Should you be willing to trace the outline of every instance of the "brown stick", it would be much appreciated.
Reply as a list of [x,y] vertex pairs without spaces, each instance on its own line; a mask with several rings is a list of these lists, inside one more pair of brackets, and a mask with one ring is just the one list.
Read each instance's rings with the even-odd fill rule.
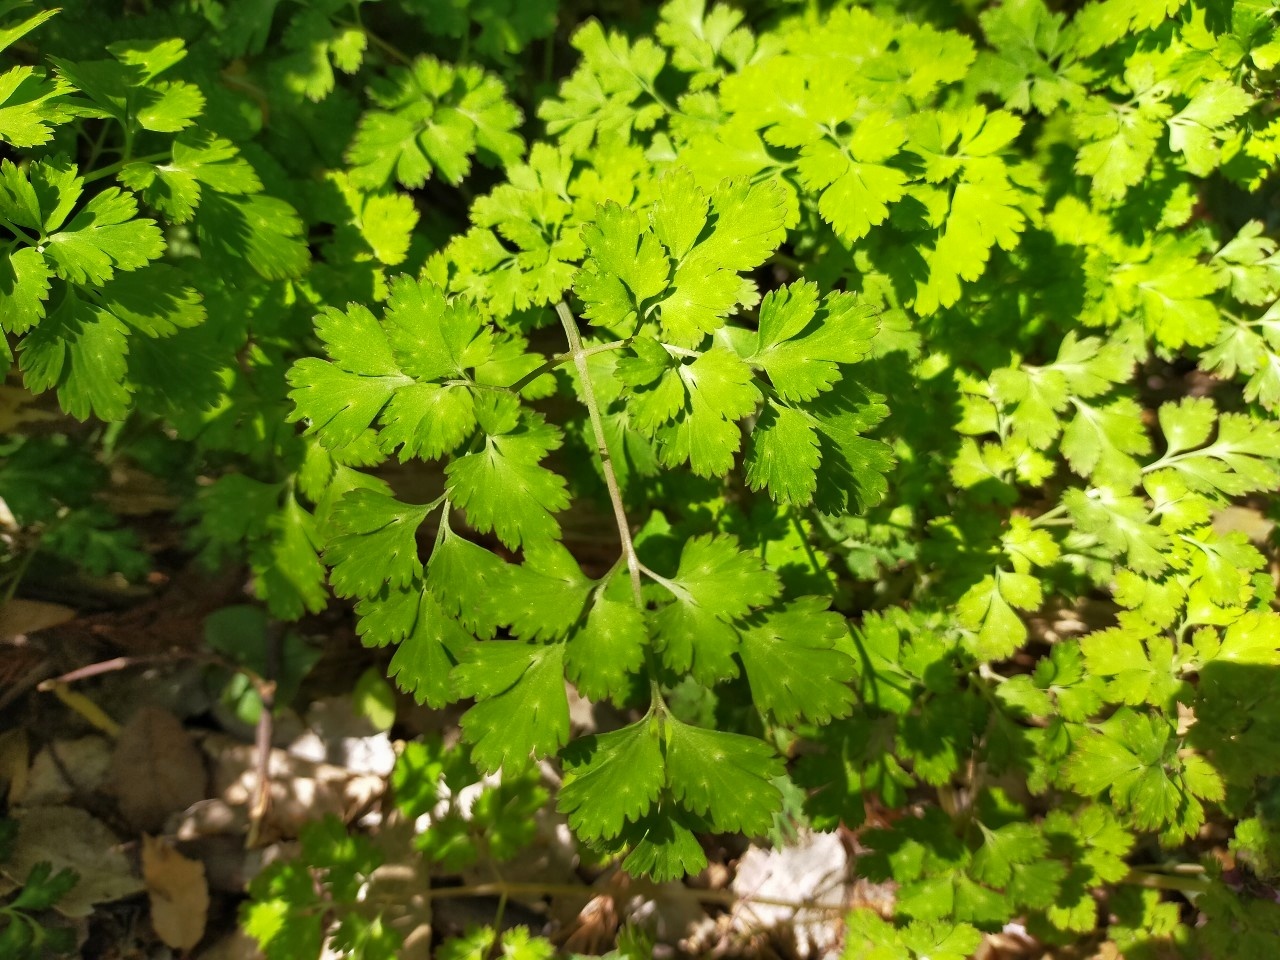
[[270,764],[271,746],[274,731],[273,714],[280,652],[278,638],[274,631],[267,632],[266,678],[256,686],[261,705],[255,736],[256,765],[255,769],[256,777],[255,788],[249,811],[250,822],[246,838],[246,849],[256,848],[261,840],[263,825],[270,808],[271,792]]

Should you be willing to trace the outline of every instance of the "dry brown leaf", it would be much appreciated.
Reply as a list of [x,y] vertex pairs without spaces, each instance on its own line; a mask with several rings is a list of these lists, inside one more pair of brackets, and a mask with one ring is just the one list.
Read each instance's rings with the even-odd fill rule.
[[1276,526],[1275,522],[1256,509],[1248,506],[1232,505],[1215,511],[1212,521],[1214,531],[1220,535],[1236,532],[1244,533],[1251,542],[1260,545],[1266,544]]
[[198,960],[263,960],[263,955],[260,951],[256,940],[242,930],[236,930],[215,941],[197,955]]
[[55,907],[66,916],[81,917],[90,915],[95,904],[124,898],[140,891],[143,887],[133,874],[129,861],[118,848],[118,839],[105,825],[81,809],[63,806],[51,806],[32,809],[14,809],[10,815],[19,822],[18,836],[12,856],[0,868],[11,879],[24,880],[32,866],[44,860],[51,863],[55,872],[65,867],[74,870],[80,878],[77,884]]
[[[839,835],[806,831],[800,832],[795,841],[782,848],[768,849],[752,846],[739,861],[732,889],[742,900],[733,913],[733,928],[746,935],[757,930],[778,931],[791,938],[795,952],[802,956],[824,956],[837,952],[838,928],[834,921],[847,904],[848,856]],[[777,903],[753,903],[753,898],[806,905],[798,908],[785,907]]]
[[95,734],[73,739],[55,740],[45,745],[33,759],[21,788],[16,780],[11,789],[10,799],[12,804],[30,807],[68,803],[78,795],[91,793],[99,789],[106,779],[110,765],[112,745],[106,737]]
[[0,733],[0,798],[7,796],[11,802],[23,793],[27,785],[29,758],[29,745],[26,730],[21,727]]
[[37,406],[37,398],[24,388],[8,384],[0,384],[0,433],[11,433],[22,424],[58,420],[57,414]]
[[143,876],[149,896],[152,923],[158,937],[171,948],[185,952],[192,950],[204,935],[210,900],[203,862],[186,858],[165,841],[144,834],[141,859]]
[[[271,838],[296,837],[305,823],[327,814],[334,814],[346,820],[368,807],[384,793],[387,784],[384,778],[370,775],[354,775],[345,768],[295,757],[280,749],[272,749],[269,754],[270,802],[266,818],[267,836]],[[258,761],[256,748],[220,734],[210,734],[202,738],[202,746],[213,762],[213,793],[231,807],[242,811],[247,808],[257,789]]]
[[115,515],[138,516],[175,510],[180,504],[180,499],[172,494],[165,482],[157,477],[126,462],[117,461],[112,467],[109,486],[98,493],[98,497]]
[[75,618],[75,610],[60,604],[16,598],[0,604],[0,638],[23,636],[67,622]]
[[159,831],[170,814],[177,812],[206,797],[207,776],[201,753],[177,717],[164,709],[143,706],[132,718],[120,734],[112,760],[111,781],[122,814],[140,831]]

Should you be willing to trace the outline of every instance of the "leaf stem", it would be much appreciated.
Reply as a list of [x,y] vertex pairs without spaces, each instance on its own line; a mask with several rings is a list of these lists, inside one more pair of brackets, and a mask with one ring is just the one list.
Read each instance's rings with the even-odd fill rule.
[[635,604],[641,611],[644,607],[640,574],[640,564],[635,550],[630,528],[604,430],[599,404],[596,398],[587,363],[588,353],[584,346],[574,317],[566,301],[562,300],[554,306],[565,333],[570,355],[575,363],[581,384],[582,400],[586,407],[611,504],[631,584]]
[[[553,356],[505,389],[517,394],[539,377],[568,362],[575,360],[575,355],[571,350]],[[622,348],[630,344],[632,337],[590,347],[583,347],[582,354],[585,358],[601,353]]]
[[1054,525],[1058,519],[1064,517],[1067,513],[1067,507],[1064,503],[1060,503],[1046,512],[1035,517],[1030,520],[1030,526],[1034,528],[1043,525]]
[[98,136],[92,140],[90,155],[85,165],[85,170],[92,170],[103,150],[108,132],[111,125],[103,121]]
[[169,157],[170,153],[162,152],[138,158],[125,157],[116,162],[86,174],[82,179],[86,184],[100,179],[118,174],[124,167],[131,163],[156,163]]
[[[488,897],[526,898],[531,897],[580,897],[585,900],[603,897],[614,899],[633,896],[635,892],[582,885],[515,881],[490,881],[451,887],[433,887],[421,891],[421,896],[428,901]],[[770,906],[792,911],[807,911],[843,914],[850,908],[844,903],[835,904],[738,894],[728,889],[701,889],[678,885],[668,885],[654,891],[655,896],[715,904],[731,908],[746,905]],[[296,913],[303,914],[332,909],[333,903],[320,903],[297,908]],[[383,900],[375,896],[364,902],[380,907],[384,904],[402,906],[401,900]]]
[[1119,881],[1123,884],[1165,890],[1177,891],[1190,894],[1206,893],[1213,884],[1205,875],[1164,873],[1142,868],[1132,868],[1127,875]]
[[24,230],[6,218],[0,218],[0,225],[2,225],[14,233],[19,240],[30,246],[38,246],[42,239],[36,239],[27,234]]
[[[465,886],[433,888],[424,892],[429,899],[446,899],[491,896],[581,896],[588,899],[600,896],[619,896],[615,892],[584,886],[507,881],[474,884]],[[672,894],[705,903],[712,903],[730,907],[745,903],[794,910],[830,911],[834,913],[845,913],[848,908],[842,904],[829,904],[737,894],[730,890],[664,887],[660,894],[667,896]]]
[[346,21],[338,21],[336,25],[348,29],[355,30],[363,34],[367,41],[391,59],[405,66],[412,64],[412,58],[399,49],[370,30],[361,23],[357,23]]
[[654,571],[644,564],[639,565],[640,572],[662,586],[674,595],[678,597],[683,597],[687,596],[686,592],[678,584]]

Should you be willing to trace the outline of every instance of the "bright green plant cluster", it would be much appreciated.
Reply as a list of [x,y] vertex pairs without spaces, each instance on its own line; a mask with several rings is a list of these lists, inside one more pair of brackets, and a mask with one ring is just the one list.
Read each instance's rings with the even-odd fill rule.
[[[288,620],[346,598],[367,646],[394,647],[389,670],[401,687],[434,708],[461,701],[471,764],[514,784],[551,759],[565,774],[554,801],[586,849],[663,880],[702,870],[706,833],[767,835],[779,818],[861,829],[860,873],[897,884],[897,919],[851,918],[849,955],[961,957],[1014,917],[1047,943],[1110,941],[1127,956],[1259,955],[1280,925],[1280,908],[1253,888],[1280,879],[1273,829],[1280,781],[1280,633],[1266,519],[1280,475],[1280,255],[1267,212],[1275,200],[1277,11],[1256,0],[1090,0],[1068,16],[1037,0],[966,4],[895,2],[742,8],[672,0],[645,27],[621,30],[588,19],[571,34],[576,64],[555,90],[528,52],[554,49],[552,6],[415,0],[283,6],[190,2],[104,28],[91,58],[83,26],[7,3],[10,45],[39,25],[45,60],[3,74],[0,135],[25,158],[0,170],[0,222],[11,234],[0,270],[0,314],[28,390],[54,390],[68,414],[129,421],[104,446],[189,484],[194,537],[210,560],[243,557],[271,614]],[[565,685],[629,718],[620,728],[574,738]],[[69,455],[76,447],[28,441],[12,462]]]
[[[391,778],[395,816],[413,822],[426,817],[430,826],[416,835],[413,850],[403,850],[351,833],[334,817],[305,826],[298,859],[273,864],[253,879],[243,918],[246,931],[257,940],[269,960],[319,957],[326,942],[352,960],[394,960],[404,947],[405,937],[430,913],[411,901],[431,900],[433,890],[386,883],[396,868],[411,872],[427,867],[456,872],[482,862],[499,865],[529,846],[535,831],[533,815],[547,800],[546,792],[532,772],[496,784],[486,783],[464,747],[446,748],[439,739],[409,744],[397,762]],[[490,924],[444,940],[433,955],[452,960],[500,956],[518,960],[548,960],[557,955],[552,943],[520,926],[504,931],[496,954],[494,927]],[[613,955],[620,960],[637,960],[650,955],[651,944],[631,930]],[[446,895],[469,892],[446,887],[433,892]]]
[[[5,957],[14,960],[37,960],[41,957],[66,954],[75,946],[75,931],[70,926],[43,923],[46,913],[56,906],[81,880],[76,872],[67,868],[55,870],[49,861],[40,861],[31,866],[13,892],[0,901],[0,947]],[[16,845],[19,826],[17,821],[0,818],[0,866],[11,860]]]
[[[15,159],[0,160],[0,358],[32,393],[51,390],[68,414],[115,425],[66,438],[26,429],[4,446],[0,491],[22,533],[6,560],[21,574],[33,553],[133,575],[147,568],[131,534],[92,495],[108,465],[130,463],[161,477],[187,502],[197,544],[211,563],[246,559],[273,614],[291,620],[326,603],[313,506],[323,491],[358,482],[290,429],[284,372],[310,334],[311,316],[326,303],[385,297],[388,269],[419,264],[430,248],[414,198],[396,186],[454,185],[474,169],[513,163],[522,155],[521,117],[497,71],[512,74],[526,46],[555,27],[552,4],[457,3],[448,18],[424,1],[365,5],[327,0],[298,7],[240,1],[155,3],[147,15],[124,18],[89,0],[68,0],[59,11],[12,0],[1,5],[0,139]],[[485,64],[450,64],[425,51],[457,50],[453,36],[470,21],[486,24],[474,47]],[[42,416],[5,394],[0,423],[7,430]],[[409,36],[423,52],[411,57],[383,41],[366,21],[388,36]],[[212,468],[213,484],[195,483],[203,468]]]

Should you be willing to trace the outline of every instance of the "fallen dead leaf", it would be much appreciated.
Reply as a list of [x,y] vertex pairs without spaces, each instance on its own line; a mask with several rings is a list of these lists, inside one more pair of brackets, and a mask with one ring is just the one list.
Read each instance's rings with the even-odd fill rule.
[[158,937],[169,947],[185,952],[192,950],[204,935],[210,900],[203,862],[186,858],[167,842],[144,834],[141,858],[143,876],[150,902],[152,924]]
[[217,940],[197,955],[198,960],[263,960],[263,955],[258,948],[257,942],[248,934],[240,929]]
[[11,803],[24,792],[28,780],[29,746],[26,730],[21,727],[0,733],[0,798],[7,796]]
[[177,812],[206,797],[207,776],[200,751],[177,717],[164,709],[148,706],[138,710],[121,732],[111,762],[111,782],[122,814],[138,829],[144,831],[159,831],[170,814]]
[[106,779],[111,761],[111,745],[109,739],[100,735],[95,734],[73,739],[55,740],[45,745],[33,759],[21,790],[16,780],[11,790],[11,802],[17,805],[31,807],[63,804],[70,801],[78,794],[92,793],[100,788]]
[[0,433],[10,433],[22,424],[58,420],[57,414],[41,408],[33,395],[24,388],[7,384],[0,384]]
[[67,622],[75,618],[76,611],[60,604],[16,598],[0,604],[0,638],[23,636]]
[[[387,783],[382,777],[352,772],[332,764],[315,762],[294,756],[281,749],[272,749],[269,754],[270,802],[265,822],[269,838],[296,837],[305,823],[327,814],[333,814],[347,820],[368,807],[384,793]],[[221,799],[242,817],[256,791],[258,771],[256,747],[220,734],[209,734],[202,739],[203,749],[214,763],[213,796]]]
[[677,942],[685,952],[695,955],[708,953],[709,939],[715,931],[715,921],[710,917],[702,903],[690,895],[687,887],[681,882],[658,884],[641,882],[633,884],[635,895],[628,898],[622,903],[621,920],[645,931],[661,942]]
[[116,462],[112,467],[109,486],[98,493],[98,498],[116,515],[135,516],[172,511],[178,507],[180,500],[173,495],[161,479],[126,462]]
[[389,775],[396,761],[396,752],[387,733],[378,729],[363,715],[356,710],[352,696],[317,699],[311,706],[306,717],[308,729],[289,744],[288,752],[308,760],[340,766],[355,774]]
[[[802,831],[793,844],[777,849],[765,849],[753,846],[741,858],[731,889],[743,900],[735,909],[733,928],[743,934],[762,929],[783,932],[791,936],[796,954],[803,956],[826,957],[837,954],[839,927],[832,920],[839,915],[836,909],[845,906],[848,857],[839,835]],[[795,908],[752,902],[753,897],[815,906],[820,909]]]
[[32,809],[14,809],[10,815],[19,822],[19,830],[12,856],[0,868],[13,881],[22,882],[36,863],[48,860],[55,872],[65,867],[76,871],[80,879],[74,888],[54,908],[68,917],[82,917],[90,915],[95,904],[113,901],[138,893],[144,887],[133,874],[128,858],[118,849],[118,839],[105,825],[82,809],[65,806],[50,806]]
[[1260,545],[1265,544],[1276,527],[1275,522],[1256,509],[1248,506],[1232,505],[1215,511],[1212,521],[1214,531],[1220,535],[1236,532],[1244,533],[1251,542]]

